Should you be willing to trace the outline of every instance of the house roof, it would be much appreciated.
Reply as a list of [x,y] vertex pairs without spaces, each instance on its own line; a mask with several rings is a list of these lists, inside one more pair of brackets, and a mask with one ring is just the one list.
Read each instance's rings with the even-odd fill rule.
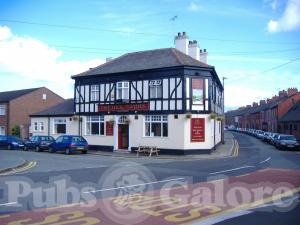
[[82,73],[72,76],[72,78],[81,77],[81,76],[100,75],[125,72],[127,72],[154,69],[171,67],[180,66],[192,66],[206,68],[214,68],[214,67],[199,61],[181,52],[174,48],[164,48],[160,49],[157,49],[137,52],[129,53],[123,55],[99,66],[91,69]]
[[12,100],[22,96],[30,93],[34,91],[40,89],[38,88],[33,88],[29,89],[26,89],[10,91],[0,92],[0,102],[8,102]]
[[54,116],[70,116],[74,114],[74,99],[68,99],[64,101],[63,102],[48,108],[39,112],[29,115],[32,117],[37,117]]
[[289,109],[287,113],[282,116],[279,120],[281,122],[289,122],[300,121],[300,101],[299,101]]

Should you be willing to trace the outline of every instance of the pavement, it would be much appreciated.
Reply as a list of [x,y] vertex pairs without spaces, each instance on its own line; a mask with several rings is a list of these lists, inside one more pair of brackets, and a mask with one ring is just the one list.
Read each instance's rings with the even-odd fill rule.
[[[21,166],[25,163],[26,163],[26,160],[21,157],[16,157],[15,155],[7,154],[5,155],[1,155],[0,160],[0,174],[3,171]],[[10,150],[13,151],[15,150]]]

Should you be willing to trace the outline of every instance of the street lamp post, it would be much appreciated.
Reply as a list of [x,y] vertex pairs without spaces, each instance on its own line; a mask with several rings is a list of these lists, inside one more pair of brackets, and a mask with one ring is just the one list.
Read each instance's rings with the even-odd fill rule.
[[221,138],[222,144],[225,144],[224,132],[225,124],[225,108],[224,110],[225,106],[224,102],[225,100],[224,95],[225,91],[224,84],[226,82],[223,82],[227,79],[226,77],[222,77],[222,84],[223,88],[222,99],[222,114],[223,112],[224,120],[222,122],[222,136]]

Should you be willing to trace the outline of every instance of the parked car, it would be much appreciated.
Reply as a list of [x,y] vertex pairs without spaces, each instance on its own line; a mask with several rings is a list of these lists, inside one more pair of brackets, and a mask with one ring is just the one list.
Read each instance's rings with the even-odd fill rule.
[[278,138],[280,134],[276,133],[274,133],[271,135],[270,142],[271,144],[275,146],[276,144],[277,138]]
[[296,136],[290,135],[279,135],[276,142],[276,148],[279,149],[289,149],[298,150],[300,145],[299,144],[295,137]]
[[15,149],[21,149],[25,146],[24,145],[23,141],[19,138],[14,136],[8,135],[0,135],[0,147],[3,148],[10,150]]
[[68,155],[76,151],[80,151],[85,154],[86,153],[87,153],[88,148],[88,144],[86,140],[83,137],[74,135],[61,135],[63,136],[59,136],[49,147],[49,152],[51,153],[59,151],[63,151],[64,153]]
[[263,135],[263,141],[268,142],[271,134],[270,132],[264,132]]
[[25,151],[31,149],[35,149],[37,151],[45,150],[49,149],[49,146],[56,140],[51,136],[32,136],[29,140],[25,142],[24,149]]
[[260,130],[257,130],[255,134],[255,138],[256,137],[259,139],[263,139],[264,135],[264,132]]

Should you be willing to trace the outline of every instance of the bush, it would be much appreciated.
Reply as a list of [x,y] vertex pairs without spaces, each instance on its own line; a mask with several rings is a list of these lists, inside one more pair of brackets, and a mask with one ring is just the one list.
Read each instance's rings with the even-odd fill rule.
[[20,137],[20,126],[18,125],[14,125],[11,130],[12,131],[12,135],[15,136]]

